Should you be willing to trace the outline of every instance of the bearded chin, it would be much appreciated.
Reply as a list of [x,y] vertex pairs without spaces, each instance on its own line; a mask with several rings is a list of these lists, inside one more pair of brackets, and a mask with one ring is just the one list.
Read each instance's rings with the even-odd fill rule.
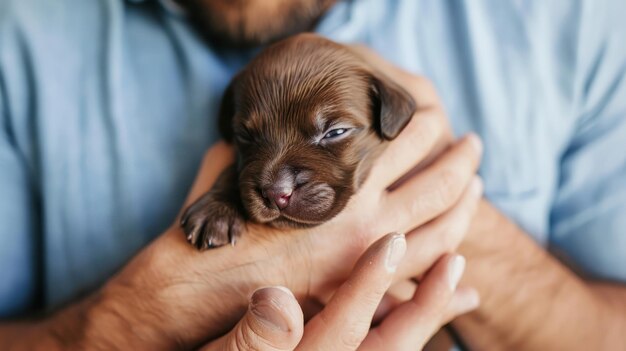
[[320,18],[335,0],[179,0],[180,4],[187,8],[193,24],[210,43],[219,47],[234,48],[252,48],[268,44],[294,34],[312,30]]

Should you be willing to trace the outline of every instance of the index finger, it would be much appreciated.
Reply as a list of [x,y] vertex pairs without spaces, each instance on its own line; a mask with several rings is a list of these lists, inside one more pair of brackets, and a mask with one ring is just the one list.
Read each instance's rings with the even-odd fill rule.
[[389,145],[375,162],[368,180],[364,186],[373,186],[378,188],[391,186],[393,182],[399,180],[417,166],[427,164],[432,158],[448,146],[453,139],[453,133],[443,110],[434,85],[426,78],[410,72],[396,66],[365,46],[351,46],[352,50],[371,66],[398,84],[408,92],[416,103],[417,109],[410,122],[398,136]]
[[[455,254],[445,256],[437,262],[417,288],[412,299],[396,307],[382,322],[378,327],[372,330],[364,342],[363,349],[368,350],[379,349],[375,346],[383,344],[388,348],[394,350],[405,350],[420,349],[434,334],[441,325],[448,306],[453,297],[465,266],[465,261],[463,257]],[[473,305],[470,309],[477,306]]]
[[432,108],[416,112],[402,132],[391,142],[374,163],[369,176],[363,187],[371,187],[377,189],[384,189],[416,171],[415,166],[426,164],[430,155],[438,154],[444,144],[448,144],[452,139],[451,134],[447,131],[448,127],[440,121],[444,118],[437,109]]
[[303,339],[300,344],[300,348],[305,349],[338,350],[354,351],[367,335],[374,314],[381,300],[391,283],[396,267],[406,251],[406,242],[403,234],[389,234],[376,242],[361,256],[348,280],[340,287],[323,310],[306,325]]

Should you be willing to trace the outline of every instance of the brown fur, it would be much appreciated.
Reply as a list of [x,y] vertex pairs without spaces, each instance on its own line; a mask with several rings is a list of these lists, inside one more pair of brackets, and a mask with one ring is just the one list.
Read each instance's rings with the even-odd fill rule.
[[[192,243],[202,249],[234,242],[240,233],[245,219],[278,227],[309,226],[323,223],[338,214],[365,179],[373,161],[384,148],[388,140],[392,139],[406,126],[415,110],[415,103],[403,89],[374,70],[346,47],[311,34],[302,34],[282,41],[266,49],[235,77],[225,92],[220,113],[220,127],[223,137],[234,145],[237,152],[237,162],[221,176],[214,188],[195,203],[183,215],[181,223]],[[281,196],[288,193],[288,204],[281,209]],[[346,129],[344,133],[335,137],[328,137],[340,129]]]

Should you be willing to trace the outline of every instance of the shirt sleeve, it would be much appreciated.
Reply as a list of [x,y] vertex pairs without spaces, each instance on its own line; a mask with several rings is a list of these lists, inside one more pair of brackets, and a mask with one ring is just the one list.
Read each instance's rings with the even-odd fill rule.
[[[6,41],[3,41],[5,32],[1,27],[0,32],[0,77],[0,319],[18,316],[25,313],[34,305],[37,292],[37,273],[36,236],[38,223],[32,179],[23,155],[19,152],[12,129],[10,114],[10,102],[16,104],[21,102],[8,99],[8,88],[4,79],[7,68],[3,59],[6,53]],[[0,26],[5,22],[0,17]]]
[[577,83],[575,103],[578,118],[577,127],[561,159],[559,185],[554,201],[550,218],[551,234],[550,245],[575,266],[595,278],[626,282],[626,44],[626,22],[621,17],[626,11],[625,1],[595,1],[584,3],[577,52]]

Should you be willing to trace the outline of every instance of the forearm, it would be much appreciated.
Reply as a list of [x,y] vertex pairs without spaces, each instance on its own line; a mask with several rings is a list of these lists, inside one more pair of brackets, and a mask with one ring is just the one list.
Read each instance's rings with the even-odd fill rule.
[[94,296],[69,306],[48,316],[11,322],[4,322],[0,324],[0,349],[5,350],[73,350],[84,349],[87,345],[85,343],[85,333],[86,329],[89,324],[88,317],[90,310],[94,304]]
[[597,327],[603,331],[605,343],[609,348],[618,349],[626,349],[626,318],[626,287],[614,284],[594,282],[589,284],[590,287],[599,300],[603,302],[605,309],[603,320]]
[[[166,308],[157,304],[152,290],[148,286],[140,291],[134,286],[125,286],[116,282],[106,286],[78,302],[73,303],[49,315],[36,318],[30,318],[12,322],[0,323],[0,350],[96,350],[139,349],[159,350],[188,349],[192,347],[174,327],[193,319],[193,315],[177,323],[177,314],[167,312]],[[205,335],[219,329],[208,326]]]
[[[259,286],[270,285],[285,285],[283,278],[288,272],[277,269],[275,274],[267,275],[256,265],[287,268],[292,266],[281,264],[288,260],[297,266],[306,267],[306,259],[287,258],[297,249],[286,250],[284,245],[273,245],[270,250],[261,239],[253,240],[252,232],[248,233],[249,240],[238,243],[237,249],[248,254],[235,256],[233,249],[217,250],[207,253],[198,252],[185,242],[183,234],[176,226],[161,236],[142,251],[102,288],[85,299],[42,319],[0,325],[0,350],[29,350],[33,349],[54,350],[89,350],[138,349],[157,350],[192,349],[201,343],[220,335],[232,327],[245,311],[249,293]],[[288,283],[297,296],[305,296],[309,280],[302,275],[295,279],[291,279]]]
[[[184,281],[176,281],[176,272],[170,272],[177,264],[167,258],[170,236],[158,239],[130,262],[120,273],[101,288],[84,298],[45,316],[12,322],[0,323],[0,350],[64,350],[167,349],[191,348],[205,336],[220,332],[217,313],[223,310],[217,309],[211,313],[193,313],[177,294],[184,294],[189,290]],[[196,288],[202,287],[208,290],[195,305],[194,310],[202,311],[198,304],[210,305],[212,293],[199,278],[195,283]],[[187,326],[194,323],[194,319],[202,319],[201,325],[206,326],[207,330],[196,330]],[[220,323],[228,324],[222,313]],[[217,279],[216,274],[212,278]]]
[[586,283],[540,247],[527,235],[484,201],[477,217],[488,221],[476,221],[461,252],[468,257],[468,266],[465,276],[466,283],[479,289],[482,299],[481,307],[475,312],[455,322],[455,326],[472,349],[507,349],[526,350],[549,349],[601,349],[612,348],[625,343],[626,336],[612,331],[624,323],[626,290],[620,287]]

